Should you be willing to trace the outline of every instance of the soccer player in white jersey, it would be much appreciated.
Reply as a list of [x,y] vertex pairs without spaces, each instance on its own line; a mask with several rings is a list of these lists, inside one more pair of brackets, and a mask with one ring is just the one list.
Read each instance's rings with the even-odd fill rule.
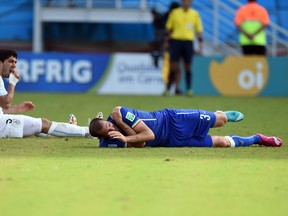
[[[13,99],[15,91],[15,87],[20,78],[20,74],[16,71],[17,56],[17,52],[13,50],[0,49],[0,138],[21,138],[40,134],[44,134],[61,137],[82,137],[89,136],[89,131],[88,127],[82,127],[75,125],[66,123],[54,122],[44,118],[36,118],[24,115],[14,114],[33,110],[36,106],[30,101],[25,101],[19,104],[15,105],[13,103]],[[9,78],[9,83],[7,91],[2,79]]]

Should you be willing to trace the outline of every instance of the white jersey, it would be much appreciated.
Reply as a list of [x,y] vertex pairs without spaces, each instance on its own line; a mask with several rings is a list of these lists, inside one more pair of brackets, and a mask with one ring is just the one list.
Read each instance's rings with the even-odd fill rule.
[[[5,88],[4,82],[1,76],[0,77],[0,96],[3,96],[8,94],[7,90]],[[3,113],[3,111],[1,107],[0,108],[0,115],[4,114]]]
[[[14,138],[21,138],[23,137],[23,133],[24,119],[23,115],[16,115],[4,114],[2,109],[0,106],[0,138],[9,138],[7,137]],[[8,93],[5,87],[4,82],[1,76],[0,77],[0,96],[3,96],[8,94]]]
[[[23,115],[5,114],[4,115],[3,110],[0,106],[0,138],[21,138],[37,134],[41,132],[42,125],[42,121],[41,118],[35,118],[28,116]],[[5,87],[4,82],[1,76],[0,77],[0,96],[3,96],[8,94],[8,93]]]

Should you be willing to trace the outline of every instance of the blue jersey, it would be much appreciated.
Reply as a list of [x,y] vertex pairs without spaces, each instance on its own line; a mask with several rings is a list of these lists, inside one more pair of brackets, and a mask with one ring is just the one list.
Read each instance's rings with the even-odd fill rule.
[[[124,122],[132,128],[136,126],[142,120],[154,133],[156,139],[146,142],[146,146],[153,147],[182,147],[187,146],[204,147],[212,147],[212,142],[211,138],[208,134],[210,128],[215,124],[216,118],[215,114],[211,112],[203,110],[173,109],[166,109],[150,112],[121,107],[120,111]],[[114,139],[109,139],[105,138],[100,140],[100,147],[110,147],[111,143],[114,143],[113,147],[125,147],[123,143]],[[110,117],[107,120],[115,123]],[[117,145],[116,142],[120,142]]]

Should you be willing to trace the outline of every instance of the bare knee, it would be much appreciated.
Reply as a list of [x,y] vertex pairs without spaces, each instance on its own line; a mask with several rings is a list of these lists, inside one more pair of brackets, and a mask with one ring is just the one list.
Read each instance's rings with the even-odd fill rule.
[[212,136],[213,146],[214,147],[230,147],[231,143],[230,142],[226,137],[220,136]]
[[227,122],[228,120],[226,114],[223,112],[215,112],[216,117],[216,121],[213,127],[220,127],[224,126]]
[[44,118],[42,118],[42,127],[41,131],[42,133],[46,133],[47,134],[52,124],[53,123],[49,120]]

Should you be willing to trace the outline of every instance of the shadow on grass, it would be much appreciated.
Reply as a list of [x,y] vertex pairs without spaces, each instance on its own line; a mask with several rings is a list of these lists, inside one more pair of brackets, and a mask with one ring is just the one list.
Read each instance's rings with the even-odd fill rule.
[[257,146],[257,145],[249,147],[235,148],[141,148],[131,148],[127,149],[113,148],[100,148],[94,143],[89,142],[80,144],[76,142],[73,143],[65,141],[60,143],[40,144],[32,143],[25,145],[16,144],[6,145],[0,144],[0,157],[38,157],[49,158],[53,157],[70,158],[79,158],[86,159],[84,158],[107,159],[112,158],[121,160],[130,159],[137,159],[149,160],[149,158],[158,158],[165,161],[181,160],[185,159],[190,160],[219,159],[255,159],[259,160],[263,159],[276,160],[288,160],[288,155],[287,153],[288,149],[285,145],[280,148],[273,148]]

